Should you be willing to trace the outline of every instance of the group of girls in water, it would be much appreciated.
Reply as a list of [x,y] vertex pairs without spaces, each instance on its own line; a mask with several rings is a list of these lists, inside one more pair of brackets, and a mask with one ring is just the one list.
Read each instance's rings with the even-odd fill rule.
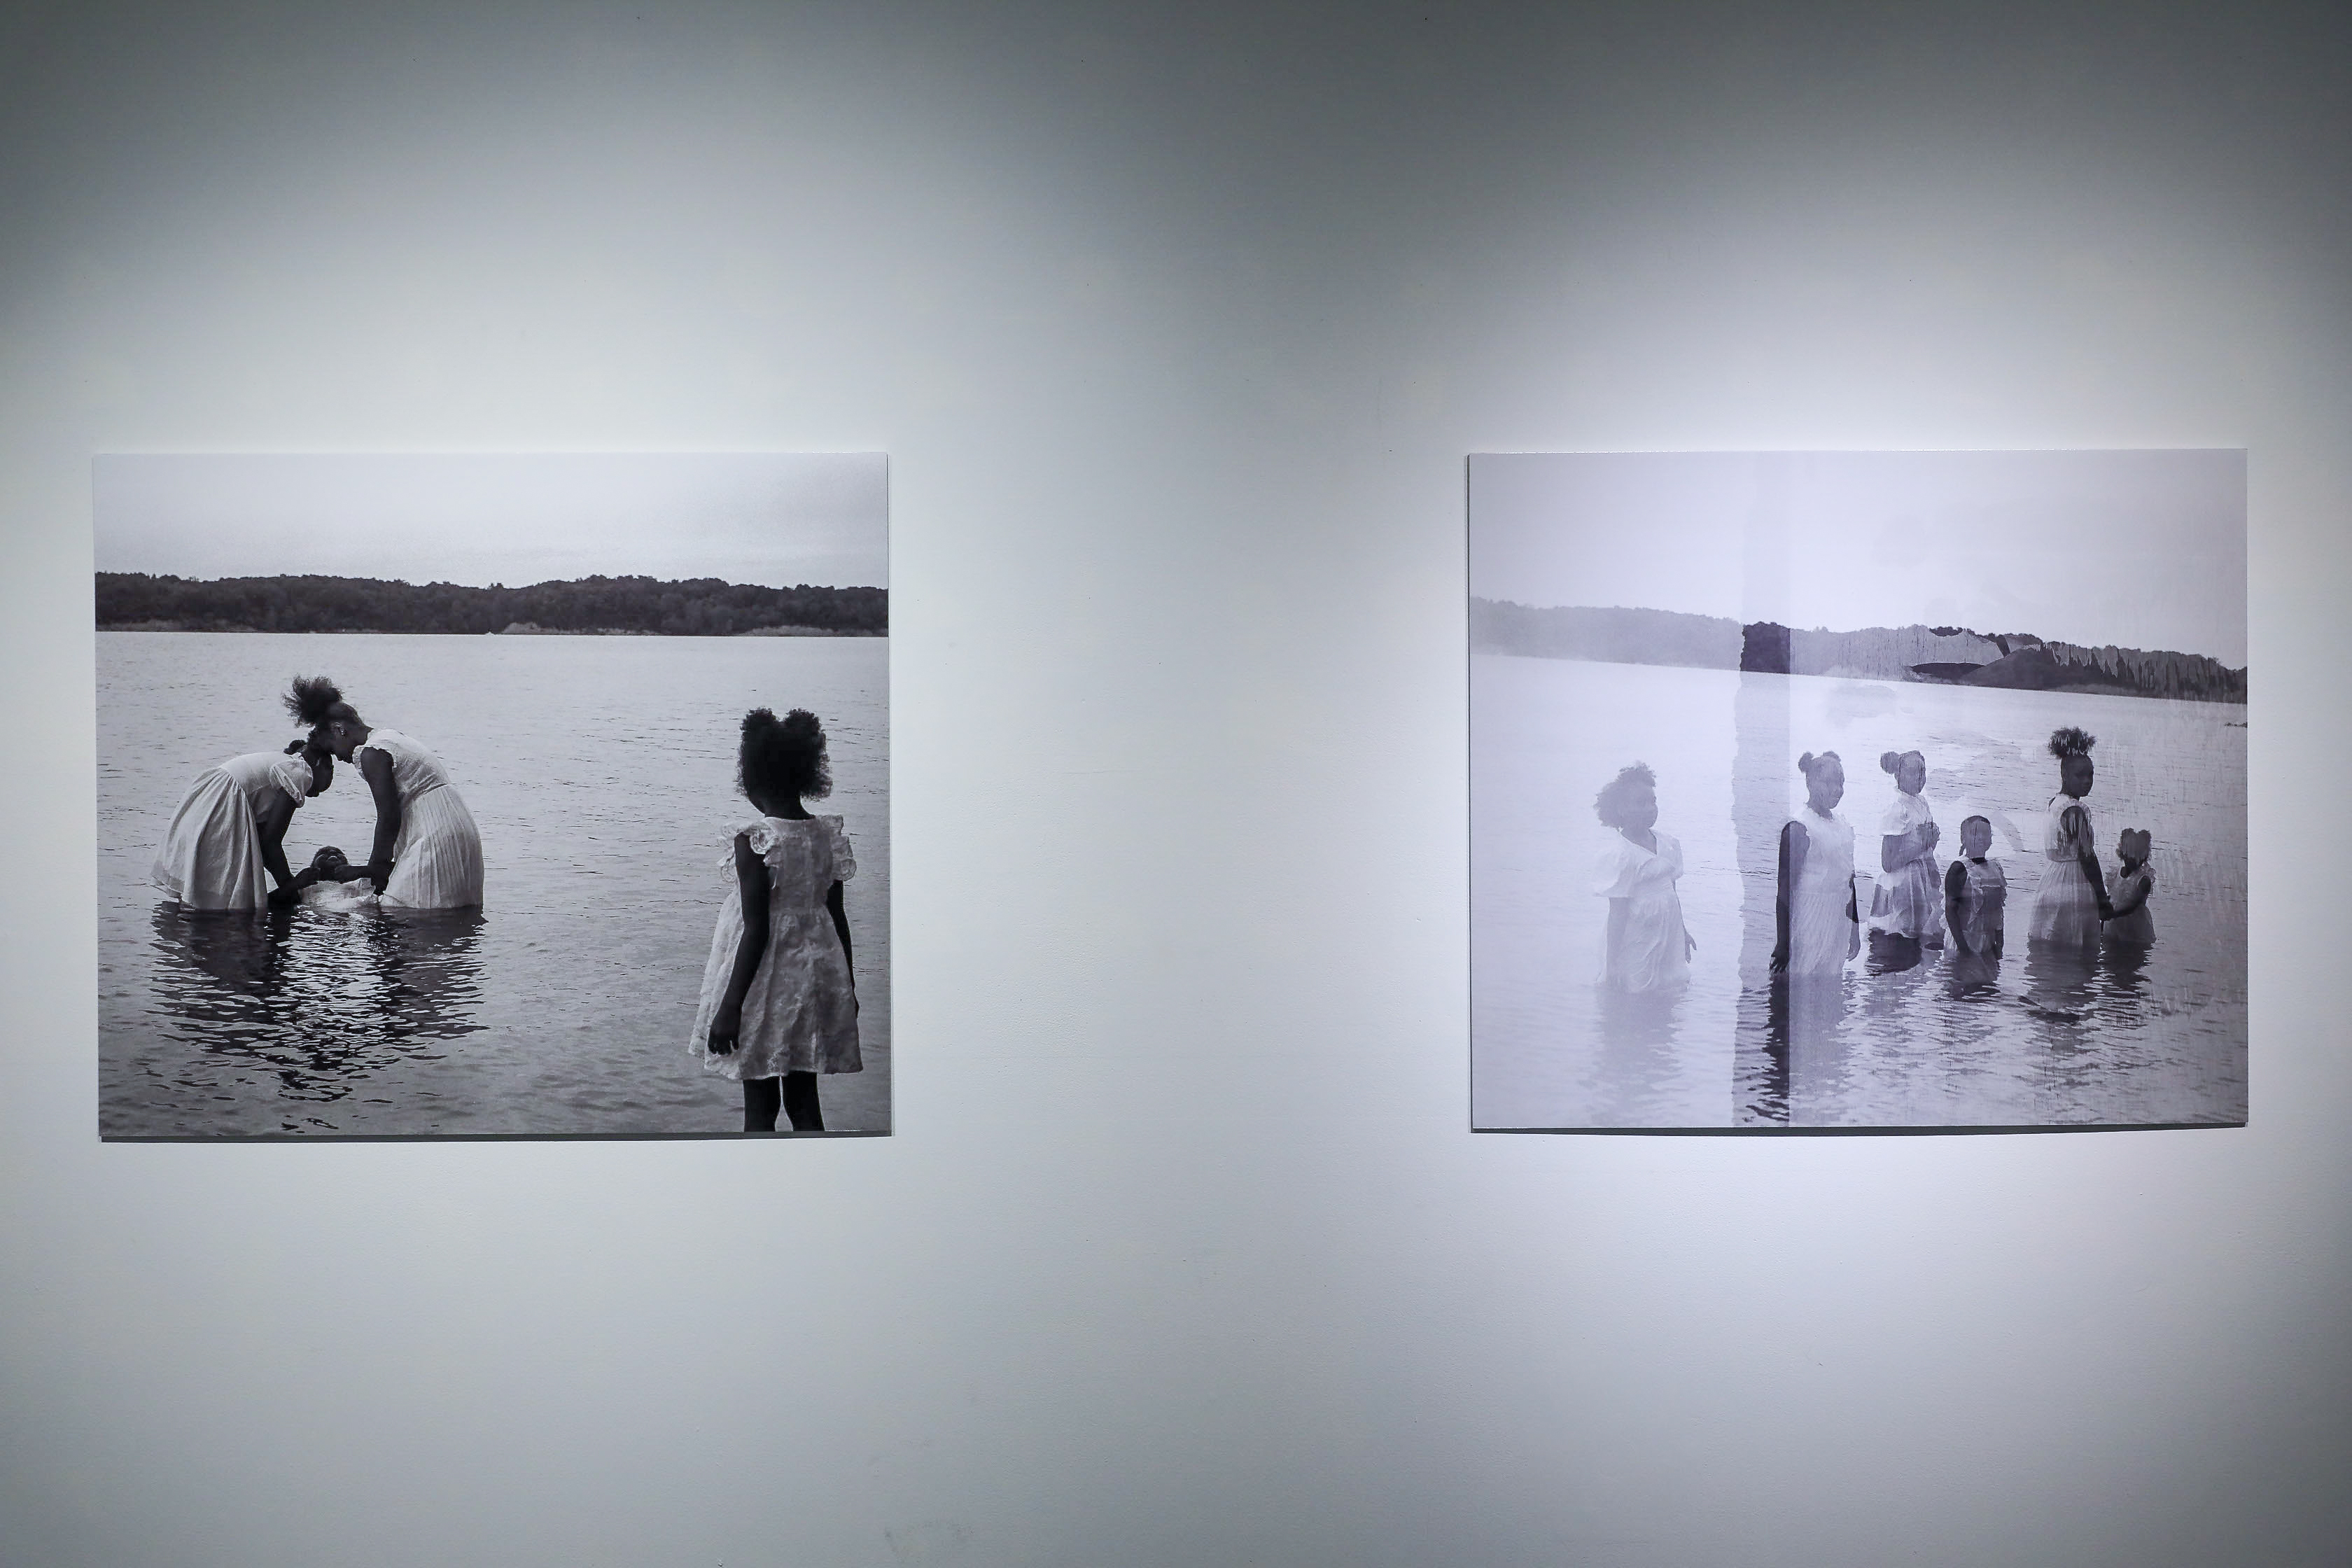
[[[1962,820],[1958,857],[1939,864],[1940,830],[1923,795],[1928,768],[1921,752],[1884,752],[1879,767],[1893,777],[1894,796],[1882,819],[1879,870],[1867,915],[1874,952],[1883,945],[1891,969],[1911,967],[1927,954],[1943,952],[1958,986],[1989,983],[1997,970],[2004,944],[2007,878],[1991,853],[1992,823],[1980,815]],[[2047,747],[2059,767],[2058,792],[2050,798],[2042,849],[2045,864],[2032,905],[2028,935],[2036,944],[2083,950],[2107,941],[2143,948],[2154,942],[2150,833],[2135,827],[2120,835],[2117,869],[2103,874],[2085,797],[2093,792],[2095,737],[2072,725],[2053,731]],[[1696,944],[1684,923],[1676,886],[1683,867],[1679,841],[1657,829],[1656,776],[1639,763],[1622,770],[1595,797],[1595,813],[1612,833],[1601,857],[1594,890],[1610,900],[1600,983],[1609,990],[1665,992],[1685,984]],[[1779,834],[1771,973],[1800,977],[1837,975],[1863,951],[1865,917],[1857,890],[1854,829],[1837,811],[1847,787],[1843,762],[1834,751],[1799,758],[1807,797]]]
[[[401,732],[366,722],[331,679],[307,676],[294,679],[284,703],[303,735],[278,751],[244,753],[204,771],[183,796],[151,871],[155,885],[185,910],[248,911],[301,903],[341,911],[474,909],[483,902],[484,866],[479,829],[437,755]],[[742,719],[736,783],[759,814],[730,829],[728,854],[717,863],[730,877],[701,983],[688,1048],[708,1072],[741,1082],[745,1131],[774,1131],[781,1113],[795,1131],[824,1131],[817,1075],[861,1071],[850,935],[842,887],[856,868],[842,817],[813,815],[804,804],[831,792],[826,735],[814,713],[795,709],[782,718],[761,707]],[[356,768],[373,795],[376,820],[368,861],[355,866],[339,847],[323,846],[299,872],[289,867],[284,839],[297,809],[332,785],[337,762]]]

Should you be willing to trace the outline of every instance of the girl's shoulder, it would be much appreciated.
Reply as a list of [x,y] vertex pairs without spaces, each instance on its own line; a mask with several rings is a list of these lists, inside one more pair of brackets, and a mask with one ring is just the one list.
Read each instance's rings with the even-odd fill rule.
[[838,847],[848,842],[843,818],[836,815],[814,815],[803,818],[787,818],[761,816],[748,819],[730,829],[726,837],[730,852],[738,840],[746,841],[752,852],[765,858],[785,845],[814,838],[827,839]]

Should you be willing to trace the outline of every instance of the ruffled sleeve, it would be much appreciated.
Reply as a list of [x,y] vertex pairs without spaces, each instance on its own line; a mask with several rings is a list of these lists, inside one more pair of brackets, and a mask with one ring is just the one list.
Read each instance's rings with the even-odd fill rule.
[[280,758],[270,769],[271,778],[292,797],[295,806],[299,807],[308,800],[313,775],[310,767],[296,754],[288,754]]
[[1907,833],[1932,818],[1931,811],[1922,796],[1915,795],[1897,790],[1891,804],[1882,818],[1880,828],[1881,836],[1893,837]]
[[1637,847],[1615,833],[1611,833],[1594,859],[1592,889],[1595,895],[1605,898],[1627,898],[1633,895],[1638,873],[1645,858]]
[[823,818],[830,831],[834,875],[835,880],[845,882],[856,876],[856,863],[853,846],[842,818],[835,816]]

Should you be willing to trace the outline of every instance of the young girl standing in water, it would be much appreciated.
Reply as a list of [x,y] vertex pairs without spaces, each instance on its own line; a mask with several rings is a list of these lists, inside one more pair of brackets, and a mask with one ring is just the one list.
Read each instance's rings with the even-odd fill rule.
[[1894,775],[1896,792],[1881,823],[1881,868],[1885,879],[1879,883],[1873,914],[1885,932],[1931,949],[1942,947],[1944,925],[1934,853],[1940,833],[1922,793],[1927,770],[1923,753],[1915,750],[1898,754],[1888,751],[1879,758],[1882,770]]
[[1775,912],[1777,942],[1769,962],[1772,973],[1801,976],[1836,975],[1860,952],[1860,931],[1853,880],[1854,835],[1852,826],[1835,814],[1846,785],[1841,758],[1833,752],[1804,754],[1797,763],[1807,783],[1808,803],[1783,828],[1780,838]]
[[2061,792],[2052,797],[2043,842],[2044,864],[2032,907],[2029,936],[2034,942],[2073,948],[2096,947],[2103,921],[2113,914],[2094,846],[2094,831],[2084,798],[2092,792],[2095,775],[2091,753],[2096,739],[2075,725],[2053,731],[2047,748],[2060,765]]
[[1601,984],[1623,992],[1664,992],[1681,988],[1688,982],[1688,959],[1696,945],[1685,927],[1675,884],[1683,868],[1681,846],[1672,836],[1654,830],[1658,816],[1654,773],[1638,762],[1623,770],[1598,794],[1593,806],[1601,822],[1613,830],[1596,874],[1596,892],[1610,900]]
[[2146,829],[2125,829],[2116,844],[2120,868],[2109,877],[2108,892],[2113,913],[2102,928],[2105,940],[2142,947],[2152,945],[2155,940],[2154,921],[2146,904],[2153,889],[2153,877],[2147,865],[2152,849],[2152,836]]
[[761,816],[737,830],[727,866],[737,879],[719,913],[688,1046],[708,1070],[742,1083],[745,1131],[774,1131],[781,1109],[793,1131],[824,1131],[816,1075],[860,1071],[856,994],[842,884],[855,875],[855,858],[841,816],[812,815],[803,803],[830,794],[831,781],[824,733],[813,713],[795,709],[781,720],[764,707],[745,715],[739,754],[739,785]]

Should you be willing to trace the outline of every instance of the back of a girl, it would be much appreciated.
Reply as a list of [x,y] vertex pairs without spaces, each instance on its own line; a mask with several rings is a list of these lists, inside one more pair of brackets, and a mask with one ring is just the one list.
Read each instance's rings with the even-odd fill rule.
[[760,708],[743,719],[738,762],[738,784],[758,814],[736,824],[720,864],[732,879],[718,919],[688,1045],[707,1070],[742,1083],[745,1131],[773,1131],[781,1110],[794,1131],[824,1131],[817,1077],[861,1070],[850,935],[842,889],[856,872],[855,856],[841,817],[812,815],[803,802],[829,795],[831,781],[824,733],[814,715],[798,709],[781,719]]

